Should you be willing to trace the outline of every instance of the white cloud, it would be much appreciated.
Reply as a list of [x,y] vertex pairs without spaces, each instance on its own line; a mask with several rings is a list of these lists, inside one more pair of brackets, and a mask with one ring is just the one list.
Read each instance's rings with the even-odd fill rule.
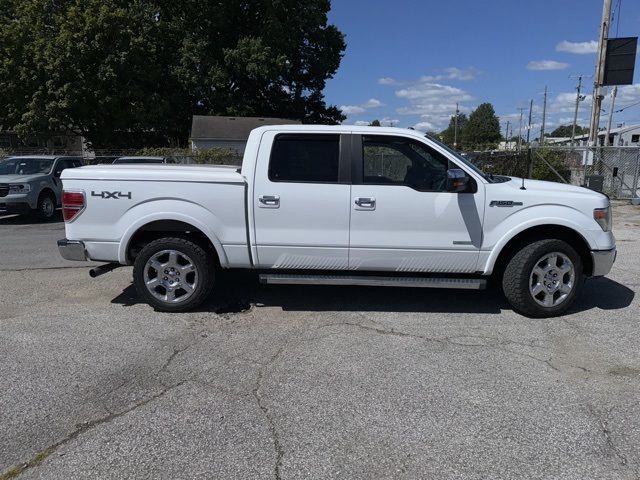
[[456,87],[434,83],[420,81],[408,87],[396,91],[396,96],[414,101],[417,100],[439,100],[444,98],[451,99],[453,98],[459,102],[471,100],[473,98],[465,91]]
[[372,98],[365,102],[362,106],[362,107],[367,108],[375,108],[380,107],[385,105],[382,102],[377,99],[373,98]]
[[627,104],[636,102],[640,100],[640,82],[635,84],[631,85],[620,86],[617,93],[616,104],[623,107]]
[[399,119],[394,119],[387,116],[379,120],[382,126],[389,126],[391,127],[396,126],[400,123]]
[[367,126],[371,123],[367,121],[357,121],[353,123],[353,125],[360,126]]
[[470,80],[474,79],[478,75],[478,71],[473,67],[466,69],[461,69],[454,67],[450,67],[443,70],[446,72],[446,78],[453,80]]
[[344,114],[348,116],[351,115],[356,115],[365,112],[365,108],[362,107],[357,105],[343,105],[339,107],[341,108],[340,109],[343,113]]
[[[378,80],[379,85],[396,86],[395,95],[407,103],[395,110],[399,115],[415,115],[421,118],[413,127],[420,130],[441,130],[447,126],[451,117],[455,112],[457,102],[461,112],[466,112],[470,109],[462,104],[473,100],[473,96],[465,90],[455,86],[449,85],[441,81],[465,81],[474,79],[480,72],[473,67],[466,68],[450,67],[439,70],[436,75],[425,75],[413,80],[408,81],[385,77]],[[388,119],[395,124],[400,123],[396,120]]]
[[444,80],[449,80],[468,81],[476,78],[480,72],[474,67],[465,68],[451,67],[435,70],[442,73],[430,75],[424,75],[420,77],[415,81],[403,81],[395,79],[391,77],[383,77],[378,79],[377,83],[380,85],[387,85],[401,86],[410,85],[417,82],[438,82]]
[[383,85],[395,85],[397,81],[394,79],[390,77],[384,77],[378,79],[378,84]]
[[566,69],[569,65],[569,64],[552,60],[542,60],[538,61],[531,61],[527,64],[526,68],[529,70],[541,71],[542,70],[559,70]]
[[[421,129],[440,130],[446,127],[456,108],[457,102],[461,111],[469,111],[462,103],[473,100],[472,96],[464,89],[431,81],[431,77],[424,76],[415,81],[395,82],[396,86],[403,86],[395,91],[395,95],[399,98],[405,100],[407,104],[396,109],[397,113],[401,115],[420,115],[420,120],[414,128]],[[457,70],[449,73],[457,76],[464,75]]]
[[[444,80],[456,80],[463,81],[475,79],[479,72],[473,67],[466,69],[462,69],[455,67],[449,67],[442,70],[443,73],[435,75],[424,75],[420,77],[418,81],[423,82],[436,82]],[[396,81],[396,85],[403,84]]]
[[425,132],[438,130],[438,129],[433,123],[426,121],[422,121],[424,122],[419,122],[413,125],[413,128],[417,130]]
[[360,114],[364,113],[367,109],[376,108],[384,106],[384,104],[379,100],[374,98],[370,98],[367,102],[359,105],[344,105],[340,106],[340,110],[347,116]]
[[577,54],[589,54],[596,53],[598,46],[598,42],[594,40],[590,41],[582,42],[572,42],[564,40],[556,45],[556,51]]

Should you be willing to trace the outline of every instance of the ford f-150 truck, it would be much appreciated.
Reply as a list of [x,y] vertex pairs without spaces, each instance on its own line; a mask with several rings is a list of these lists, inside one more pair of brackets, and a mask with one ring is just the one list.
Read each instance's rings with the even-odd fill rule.
[[92,277],[122,265],[133,265],[133,280],[138,294],[159,311],[184,311],[197,307],[215,290],[219,269],[255,269],[262,283],[292,283],[483,289],[490,278],[501,282],[505,296],[517,312],[537,318],[563,314],[576,298],[585,278],[608,274],[616,257],[609,198],[586,188],[555,183],[487,175],[453,150],[412,130],[379,127],[282,125],[257,128],[249,136],[241,168],[228,166],[154,165],[94,166],[65,170],[63,174],[63,209],[67,238],[57,243],[64,259],[110,262],[92,271]]

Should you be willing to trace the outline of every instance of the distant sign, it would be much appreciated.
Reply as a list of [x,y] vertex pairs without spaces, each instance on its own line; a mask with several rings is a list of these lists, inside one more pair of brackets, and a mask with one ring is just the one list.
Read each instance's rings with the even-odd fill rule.
[[628,85],[633,83],[634,68],[636,59],[637,45],[638,37],[628,37],[624,38],[615,38],[607,40],[603,85]]

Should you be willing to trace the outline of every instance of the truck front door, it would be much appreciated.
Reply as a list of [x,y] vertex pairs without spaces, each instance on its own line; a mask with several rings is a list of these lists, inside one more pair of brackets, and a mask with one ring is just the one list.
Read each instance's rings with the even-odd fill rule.
[[332,270],[348,268],[350,185],[342,173],[349,159],[343,154],[344,142],[349,140],[349,136],[336,133],[287,133],[265,132],[261,140],[255,172],[253,195],[254,226],[257,266],[263,268],[300,269],[321,269]]
[[375,135],[355,135],[353,143],[353,177],[350,231],[350,270],[382,270],[404,272],[442,272],[475,273],[482,239],[482,222],[484,207],[484,185],[471,180],[472,188],[469,193],[454,193],[446,190],[447,168],[459,168],[444,155],[419,140],[401,136]]

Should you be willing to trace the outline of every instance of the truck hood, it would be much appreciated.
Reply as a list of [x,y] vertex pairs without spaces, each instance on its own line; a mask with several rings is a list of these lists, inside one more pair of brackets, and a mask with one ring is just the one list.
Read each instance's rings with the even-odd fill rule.
[[6,174],[4,175],[0,175],[0,183],[27,183],[38,180],[39,178],[43,176],[42,174],[28,175]]
[[[559,195],[555,198],[561,198],[568,195],[587,196],[595,199],[598,198],[607,199],[608,197],[601,193],[585,187],[556,182],[524,179],[524,186],[526,190],[521,190],[523,192],[527,191],[531,193],[538,193],[541,195]],[[511,187],[520,190],[522,185],[522,178],[512,177],[507,184]]]
[[519,206],[526,208],[537,206],[557,206],[568,207],[582,212],[590,218],[594,208],[604,208],[609,205],[609,198],[603,194],[583,187],[554,182],[524,179],[525,190],[521,190],[522,178],[512,178],[508,182],[486,184],[486,198],[488,206]]

